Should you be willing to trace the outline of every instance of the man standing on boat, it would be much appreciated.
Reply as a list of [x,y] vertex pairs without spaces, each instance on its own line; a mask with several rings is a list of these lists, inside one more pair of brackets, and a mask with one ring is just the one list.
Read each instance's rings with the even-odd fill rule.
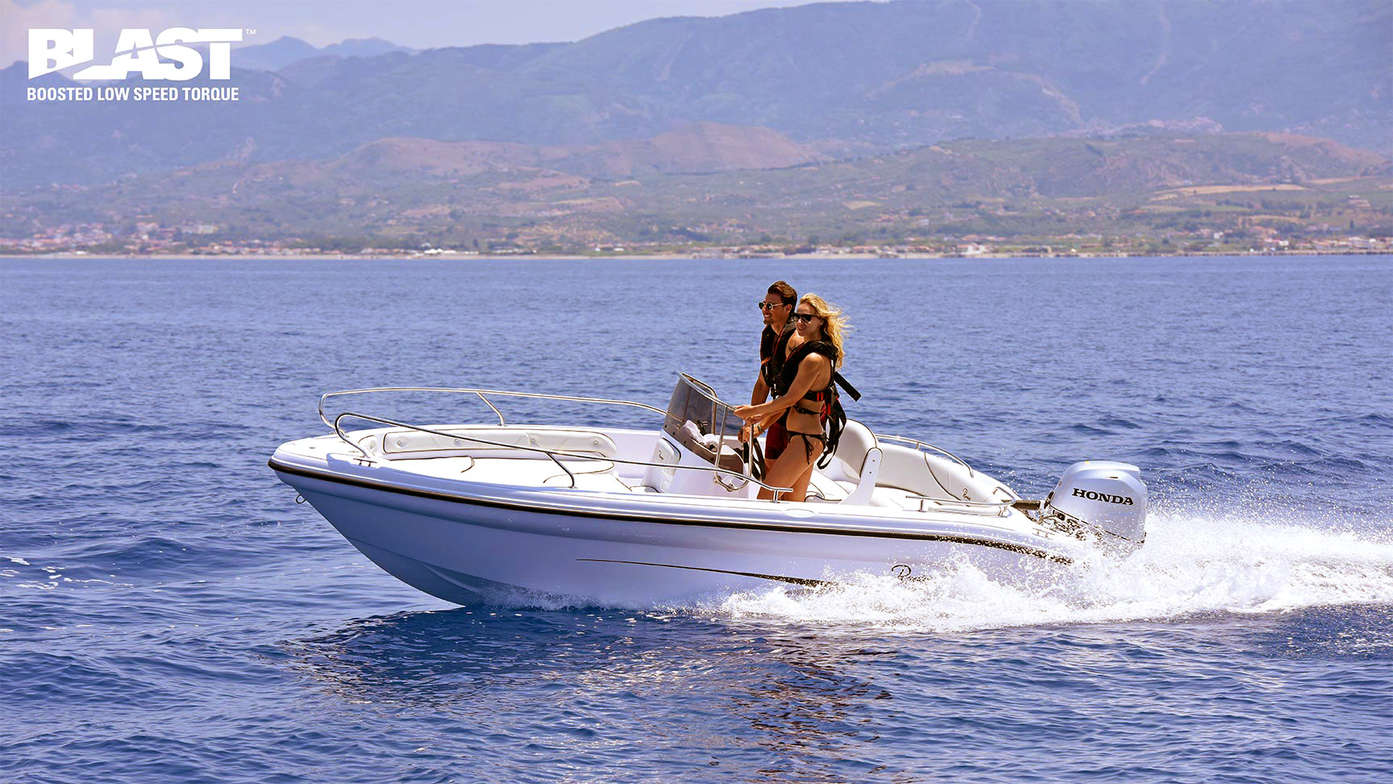
[[[763,315],[764,328],[762,333],[760,351],[761,364],[751,397],[751,406],[765,402],[781,372],[784,361],[788,354],[790,340],[797,342],[792,316],[798,298],[796,290],[785,281],[779,280],[770,285],[763,300],[758,303]],[[787,443],[787,434],[780,423],[774,423],[769,428],[766,439],[765,452],[769,460],[777,457]],[[750,440],[759,433],[749,432],[749,425],[741,431],[742,440]]]

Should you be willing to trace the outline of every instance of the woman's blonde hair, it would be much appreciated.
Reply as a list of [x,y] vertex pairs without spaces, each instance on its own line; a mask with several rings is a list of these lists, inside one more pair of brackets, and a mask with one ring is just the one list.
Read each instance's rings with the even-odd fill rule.
[[844,339],[851,326],[841,310],[814,293],[806,293],[799,302],[800,305],[806,303],[813,311],[814,315],[821,317],[824,321],[822,328],[825,339],[833,344],[837,350],[838,359],[836,364],[840,365],[844,363],[845,356]]

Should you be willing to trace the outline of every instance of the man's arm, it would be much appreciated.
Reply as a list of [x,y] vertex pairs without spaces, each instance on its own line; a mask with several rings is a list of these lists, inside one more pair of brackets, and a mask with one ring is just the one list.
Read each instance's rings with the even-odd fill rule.
[[768,398],[769,388],[764,378],[763,369],[763,363],[761,363],[760,370],[752,392],[751,401],[751,405],[757,405],[764,402]]

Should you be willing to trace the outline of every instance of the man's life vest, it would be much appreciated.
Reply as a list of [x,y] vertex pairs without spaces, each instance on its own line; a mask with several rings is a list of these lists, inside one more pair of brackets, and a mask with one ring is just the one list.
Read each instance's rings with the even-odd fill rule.
[[761,373],[764,381],[772,392],[781,374],[785,360],[785,354],[787,345],[794,332],[791,326],[785,325],[784,331],[776,335],[771,327],[765,326],[761,341]]

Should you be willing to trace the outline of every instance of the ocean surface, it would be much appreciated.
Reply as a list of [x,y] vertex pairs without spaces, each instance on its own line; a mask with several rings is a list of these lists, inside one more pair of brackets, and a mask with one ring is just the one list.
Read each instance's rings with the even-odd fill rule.
[[[0,260],[0,782],[692,782],[1389,782],[1393,761],[1393,257],[732,261]],[[877,431],[922,437],[1039,497],[1075,459],[1114,458],[1141,465],[1153,499],[1149,543],[1130,559],[1065,572],[1057,584],[1027,592],[961,567],[917,584],[861,575],[818,593],[774,588],[678,606],[447,605],[405,586],[370,564],[265,466],[279,442],[325,431],[314,412],[321,391],[381,385],[478,386],[624,398],[663,405],[681,369],[739,402],[753,382],[763,288],[780,277],[843,306],[854,325],[845,373],[866,395],[847,409]],[[445,421],[488,421],[489,411],[461,400],[406,400],[387,414]],[[509,418],[540,420],[545,412],[517,404]]]

